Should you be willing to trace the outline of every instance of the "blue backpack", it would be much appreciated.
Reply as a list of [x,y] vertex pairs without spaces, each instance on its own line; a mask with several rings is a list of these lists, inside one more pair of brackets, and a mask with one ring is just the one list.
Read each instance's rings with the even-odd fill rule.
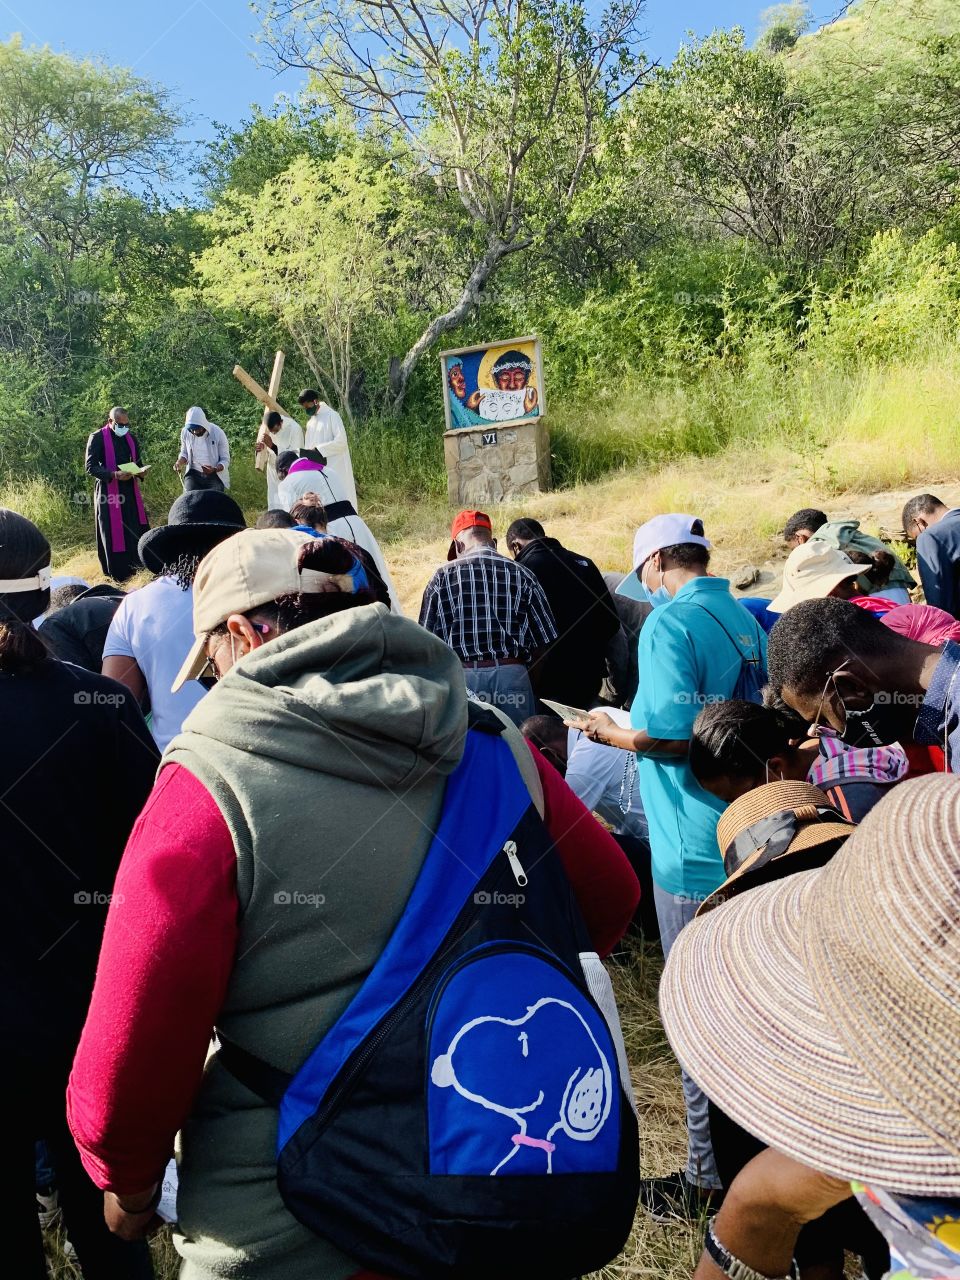
[[474,1280],[562,1280],[601,1268],[621,1251],[632,1225],[639,1192],[638,1129],[619,1024],[608,977],[593,948],[562,865],[495,716],[473,707],[462,761],[447,782],[441,818],[410,898],[381,956],[351,1003],[291,1079],[228,1042],[220,1047],[222,1063],[260,1096],[279,1105],[278,1182],[283,1200],[298,1220],[368,1269],[398,1277]]

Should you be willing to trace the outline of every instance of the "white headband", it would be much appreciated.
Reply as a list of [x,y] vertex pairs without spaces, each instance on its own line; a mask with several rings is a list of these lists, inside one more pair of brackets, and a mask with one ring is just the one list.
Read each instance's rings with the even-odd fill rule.
[[49,589],[51,584],[51,570],[50,565],[40,569],[34,577],[23,579],[0,580],[0,595],[45,590]]

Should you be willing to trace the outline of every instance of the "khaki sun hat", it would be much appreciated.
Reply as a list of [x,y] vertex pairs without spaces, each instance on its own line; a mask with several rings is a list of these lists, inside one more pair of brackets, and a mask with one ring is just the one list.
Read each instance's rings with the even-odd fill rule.
[[829,546],[826,542],[812,539],[797,547],[790,553],[785,564],[782,590],[767,606],[769,612],[782,614],[801,601],[826,597],[839,584],[862,573],[865,566],[854,564],[846,554]]
[[685,927],[671,950],[660,988],[661,1013],[668,1036],[681,1065],[723,1112],[767,1144],[829,1175],[872,1183],[898,1195],[960,1195],[960,778],[934,774],[899,784],[874,808],[827,866],[760,887]]
[[[752,887],[759,873],[785,857],[819,849],[836,841],[846,839],[856,827],[841,816],[823,791],[808,782],[786,780],[772,782],[753,789],[737,799],[721,815],[717,830],[717,837],[728,878],[698,909],[698,917],[736,894]],[[811,869],[810,859],[804,859],[802,869]],[[791,870],[780,868],[781,875]]]
[[253,530],[247,529],[232,536],[214,548],[200,563],[193,585],[193,625],[195,640],[172,686],[172,692],[177,692],[186,681],[197,678],[207,664],[206,643],[209,632],[236,613],[243,613],[284,596],[331,590],[353,592],[354,586],[348,574],[332,574],[300,567],[303,548],[316,545],[312,535],[290,529]]

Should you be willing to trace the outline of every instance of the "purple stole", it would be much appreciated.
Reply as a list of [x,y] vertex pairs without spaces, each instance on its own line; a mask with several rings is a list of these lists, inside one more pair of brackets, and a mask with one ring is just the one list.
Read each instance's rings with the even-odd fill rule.
[[[111,550],[118,553],[126,550],[125,534],[120,507],[120,483],[113,475],[106,485],[108,497],[108,508],[111,542]],[[113,432],[108,423],[100,430],[103,439],[105,467],[112,472],[116,471],[116,455]],[[130,483],[133,485],[140,524],[146,526],[147,520],[138,480],[134,478]],[[132,460],[138,462],[137,445],[131,434],[129,440]]]

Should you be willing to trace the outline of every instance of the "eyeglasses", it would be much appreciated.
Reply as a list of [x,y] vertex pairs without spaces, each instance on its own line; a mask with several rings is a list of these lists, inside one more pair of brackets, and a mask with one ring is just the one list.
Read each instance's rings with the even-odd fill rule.
[[205,662],[194,679],[206,689],[209,690],[213,688],[220,678],[212,657],[207,653]]
[[[827,674],[827,678],[819,699],[817,710],[814,718],[809,727],[809,736],[818,737],[824,734],[828,736],[834,734],[842,737],[846,727],[847,708],[837,688],[835,677],[849,665],[845,660],[838,668]],[[840,706],[844,713],[844,729],[837,731],[828,723],[821,723],[821,714],[827,698],[827,691],[832,683]]]

